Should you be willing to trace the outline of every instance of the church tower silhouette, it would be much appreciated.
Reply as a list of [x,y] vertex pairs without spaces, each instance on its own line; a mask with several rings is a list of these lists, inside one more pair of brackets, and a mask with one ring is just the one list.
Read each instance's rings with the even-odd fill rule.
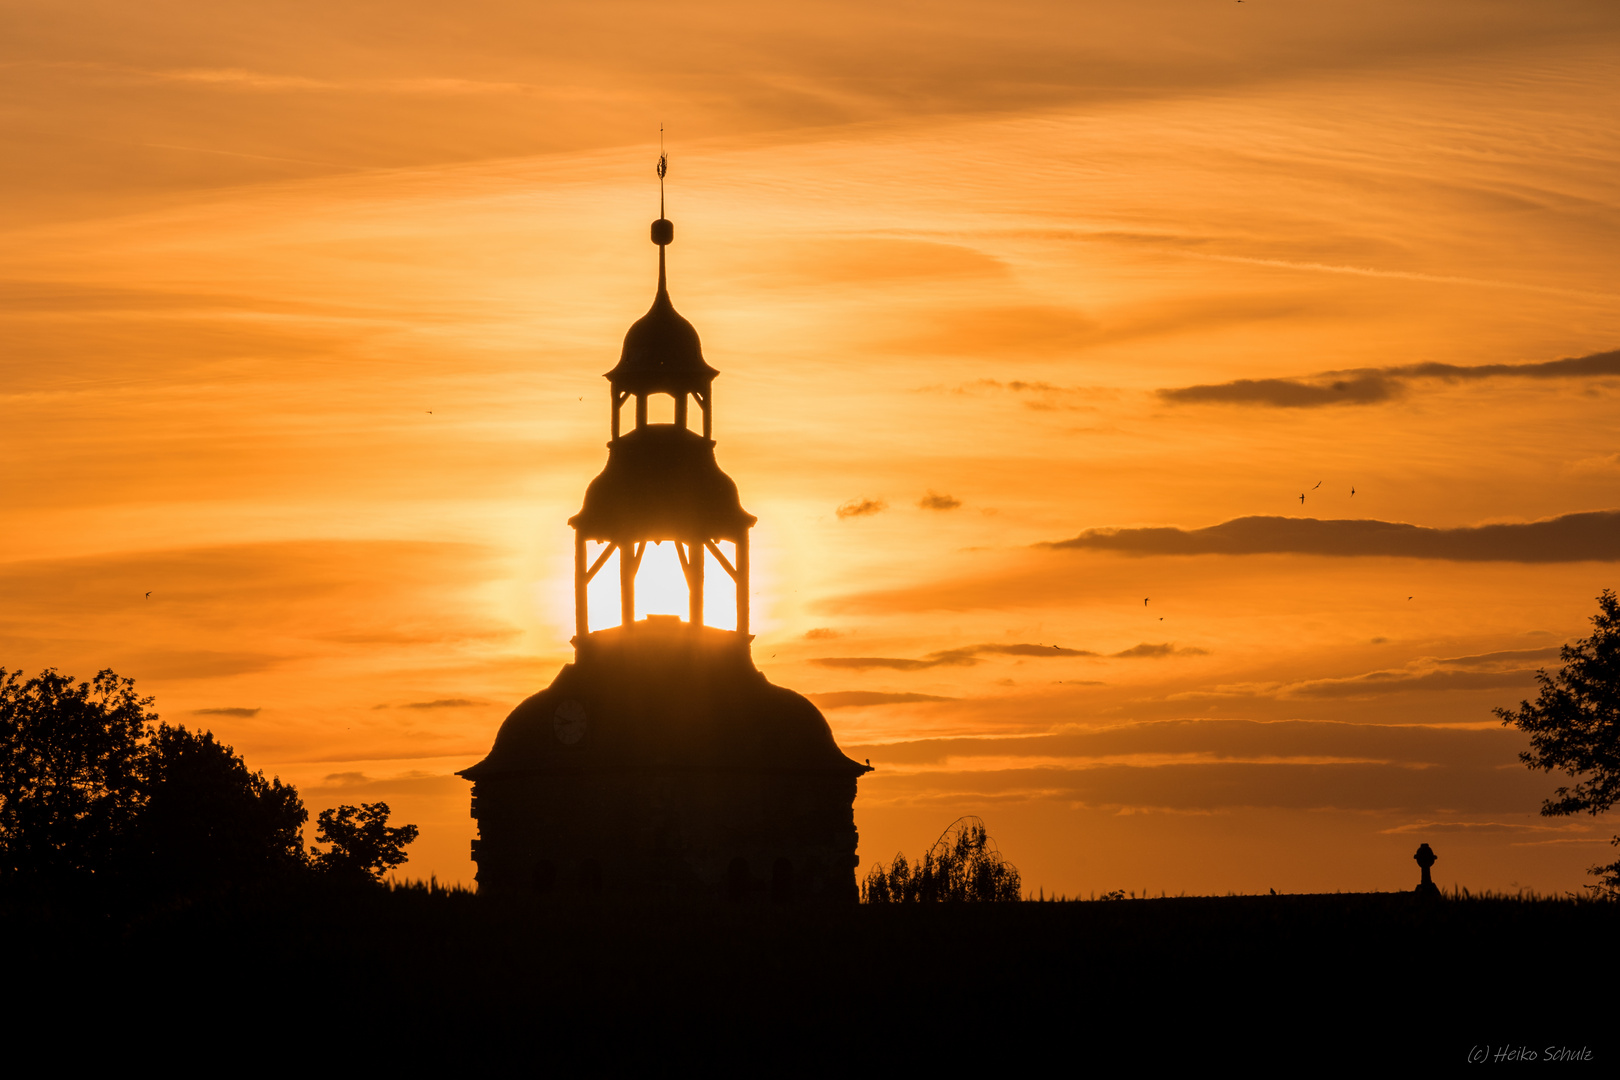
[[[852,812],[857,778],[869,769],[840,752],[824,717],[804,696],[769,683],[752,661],[749,625],[749,530],[757,520],[741,506],[738,488],[715,461],[713,386],[718,372],[704,360],[697,330],[673,308],[667,288],[666,250],[674,237],[662,209],[650,232],[659,254],[657,291],[651,308],[626,334],[620,361],[610,372],[611,430],[606,467],[588,486],[581,511],[568,521],[575,530],[575,657],[547,688],[518,705],[501,726],[489,756],[459,774],[473,782],[472,805],[480,834],[472,846],[480,895],[572,892],[622,896],[676,894],[779,901],[856,901],[857,836]],[[648,543],[673,542],[689,593],[688,616],[636,616],[635,581]],[[588,586],[611,561],[618,565],[621,624],[593,631],[589,625]],[[711,562],[735,582],[735,631],[704,625],[705,566]],[[674,398],[673,423],[650,423],[648,402],[659,394]]]

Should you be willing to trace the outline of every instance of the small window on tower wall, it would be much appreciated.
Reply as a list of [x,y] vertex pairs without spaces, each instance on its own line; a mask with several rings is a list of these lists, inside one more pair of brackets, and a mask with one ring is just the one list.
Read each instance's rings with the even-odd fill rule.
[[659,393],[648,395],[648,424],[673,424],[675,419],[675,400],[673,396],[668,394]]

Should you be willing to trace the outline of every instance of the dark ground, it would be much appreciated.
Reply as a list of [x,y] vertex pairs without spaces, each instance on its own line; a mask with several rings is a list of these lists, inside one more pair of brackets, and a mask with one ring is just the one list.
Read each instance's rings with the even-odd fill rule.
[[906,1071],[1027,1073],[1173,1064],[1215,1071],[1336,1071],[1462,1065],[1477,1048],[1590,1048],[1594,1060],[1564,1069],[1613,1069],[1620,904],[1563,899],[1449,898],[1425,902],[1409,894],[1354,894],[993,904],[877,905],[835,910],[693,905],[599,906],[563,901],[496,908],[466,893],[407,889],[252,894],[131,916],[12,905],[5,916],[5,1023],[12,1046],[68,1019],[79,1056],[153,1055],[172,1062],[223,1047],[240,1063],[349,1059],[380,1067],[514,1063],[528,1071],[617,1072],[661,1061],[660,1071]]

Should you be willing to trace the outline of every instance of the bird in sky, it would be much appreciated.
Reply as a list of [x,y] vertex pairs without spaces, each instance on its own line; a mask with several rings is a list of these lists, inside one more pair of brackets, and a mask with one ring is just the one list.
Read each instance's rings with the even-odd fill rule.
[[1353,485],[1350,491],[1350,494],[1353,498],[1354,494],[1355,496],[1356,490]]
[[1300,493],[1299,500],[1303,506],[1305,499],[1305,493]]
[[1315,490],[1321,487],[1323,481],[1319,481],[1311,490]]
[[1147,606],[1150,598],[1144,598],[1144,606]]
[[150,599],[151,591],[146,591],[145,596],[145,598],[149,600]]
[[1414,598],[1412,597],[1414,596],[1408,596],[1408,598],[1407,598],[1409,601]]

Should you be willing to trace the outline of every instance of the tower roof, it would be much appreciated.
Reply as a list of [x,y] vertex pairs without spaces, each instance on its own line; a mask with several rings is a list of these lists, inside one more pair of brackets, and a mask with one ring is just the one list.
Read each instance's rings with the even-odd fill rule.
[[[609,628],[592,634],[593,647],[577,662],[564,667],[551,686],[518,705],[502,725],[489,756],[459,774],[478,782],[504,774],[662,768],[725,771],[744,769],[828,773],[853,778],[870,770],[841,753],[827,722],[815,705],[796,692],[770,683],[729,631],[648,620],[627,628]],[[557,733],[557,715],[566,702],[582,719],[582,738],[564,742]]]
[[673,224],[662,217],[652,225],[652,239],[659,247],[659,271],[657,292],[650,310],[631,326],[625,337],[620,362],[606,376],[618,390],[640,393],[669,392],[677,395],[693,391],[704,392],[719,372],[704,361],[699,336],[693,325],[675,310],[668,294],[664,251],[673,238]]
[[588,487],[581,512],[568,521],[588,539],[643,539],[707,537],[737,541],[757,520],[742,508],[736,483],[719,468],[714,455],[714,442],[686,429],[661,423],[627,433],[609,444],[609,459],[603,471]]

